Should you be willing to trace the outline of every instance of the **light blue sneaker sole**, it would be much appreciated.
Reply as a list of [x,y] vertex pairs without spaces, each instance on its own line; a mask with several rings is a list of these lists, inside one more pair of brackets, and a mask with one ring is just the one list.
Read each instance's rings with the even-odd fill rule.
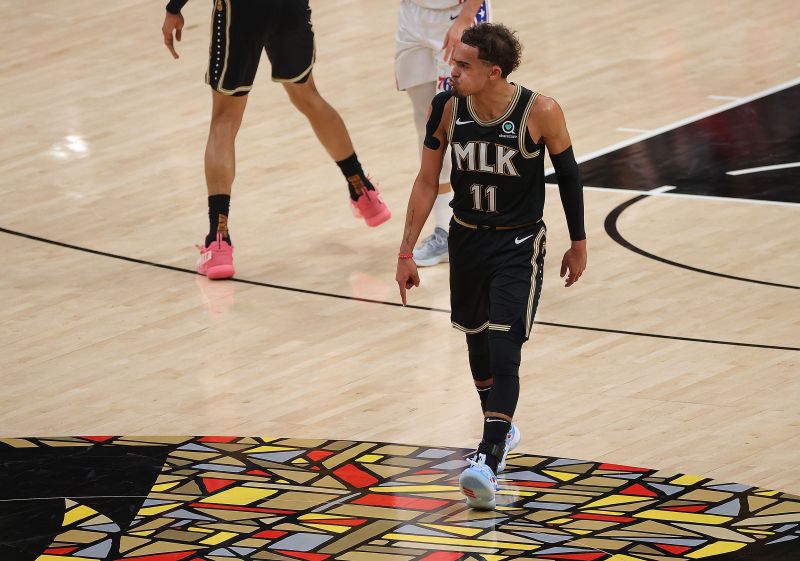
[[471,508],[478,510],[492,510],[496,507],[495,490],[489,481],[479,472],[472,468],[466,468],[461,475],[459,481],[461,492],[465,495],[467,505]]

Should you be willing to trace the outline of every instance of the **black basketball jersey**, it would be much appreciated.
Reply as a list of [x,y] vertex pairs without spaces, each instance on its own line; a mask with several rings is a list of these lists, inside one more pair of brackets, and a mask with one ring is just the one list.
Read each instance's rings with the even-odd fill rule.
[[542,218],[545,198],[544,169],[544,145],[532,142],[527,130],[527,118],[538,94],[516,84],[516,91],[508,108],[502,116],[490,122],[482,121],[473,109],[471,97],[453,97],[451,120],[448,132],[452,163],[451,182],[454,193],[451,205],[457,218],[470,224],[490,226],[514,226],[533,223]]

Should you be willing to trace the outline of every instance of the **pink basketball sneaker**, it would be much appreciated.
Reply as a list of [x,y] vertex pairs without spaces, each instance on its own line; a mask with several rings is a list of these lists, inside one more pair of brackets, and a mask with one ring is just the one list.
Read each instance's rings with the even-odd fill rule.
[[223,240],[221,233],[217,233],[216,240],[206,247],[198,246],[200,254],[197,264],[197,272],[208,277],[210,279],[226,279],[234,276],[233,255],[233,246]]
[[373,190],[365,188],[359,179],[359,184],[356,188],[356,192],[360,194],[355,202],[350,198],[350,203],[353,213],[356,218],[363,218],[368,226],[375,227],[385,222],[391,218],[391,213],[387,206],[383,201],[376,185]]

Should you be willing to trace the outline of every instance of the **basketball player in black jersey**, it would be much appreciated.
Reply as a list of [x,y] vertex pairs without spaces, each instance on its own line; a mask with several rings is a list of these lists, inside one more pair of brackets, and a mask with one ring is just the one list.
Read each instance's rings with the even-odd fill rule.
[[450,273],[452,325],[466,334],[470,366],[484,415],[483,437],[468,467],[461,475],[460,486],[471,508],[488,509],[495,508],[496,475],[503,470],[509,445],[517,443],[519,434],[512,422],[519,395],[519,370],[522,344],[529,338],[542,286],[546,228],[542,220],[545,193],[544,154],[546,147],[556,171],[571,241],[561,263],[561,277],[567,275],[565,286],[570,287],[581,277],[587,262],[581,183],[562,109],[555,101],[506,80],[519,63],[521,47],[513,32],[504,26],[486,23],[465,31],[454,52],[452,74],[454,93],[441,92],[432,100],[420,170],[411,191],[404,232],[398,257],[396,278],[404,305],[407,291],[421,282],[411,253],[434,202],[446,144],[451,146],[454,215],[450,228]]
[[[282,83],[291,101],[308,119],[316,135],[332,159],[337,163],[347,182],[352,210],[356,217],[363,218],[368,226],[378,226],[390,218],[391,213],[359,163],[346,127],[337,111],[326,102],[316,89],[312,73],[315,57],[315,46],[308,0],[214,0],[209,63],[205,81],[212,87],[212,117],[205,157],[205,172],[209,198],[209,232],[201,249],[197,270],[211,279],[229,278],[234,275],[233,248],[228,229],[229,204],[235,168],[234,145],[262,52],[265,50],[272,66],[272,80]],[[188,0],[169,0],[162,29],[165,44],[175,59],[179,58],[173,41],[181,41],[184,19],[180,12]]]

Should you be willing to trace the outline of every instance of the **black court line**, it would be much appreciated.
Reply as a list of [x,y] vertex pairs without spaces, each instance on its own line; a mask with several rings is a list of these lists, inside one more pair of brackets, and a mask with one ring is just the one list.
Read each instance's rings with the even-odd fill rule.
[[[800,351],[800,347],[781,346],[676,336],[642,332],[538,321],[533,322],[538,325],[635,336],[731,346],[777,350]],[[19,237],[56,246],[133,263],[194,275],[199,275],[193,270],[96,250],[28,234],[0,227],[0,232]],[[444,313],[451,313],[446,309],[414,305],[404,306],[400,303],[396,302],[364,298],[299,288],[258,281],[236,278],[232,278],[227,281],[243,284],[271,288],[293,292],[369,303]]]
[[650,259],[673,266],[700,273],[733,280],[783,288],[796,289],[800,289],[800,286],[770,282],[731,275],[695,267],[664,258],[644,250],[630,242],[621,235],[617,226],[618,219],[624,211],[636,203],[651,196],[647,194],[642,194],[619,205],[608,214],[604,222],[604,227],[607,234],[618,244],[633,252]]

